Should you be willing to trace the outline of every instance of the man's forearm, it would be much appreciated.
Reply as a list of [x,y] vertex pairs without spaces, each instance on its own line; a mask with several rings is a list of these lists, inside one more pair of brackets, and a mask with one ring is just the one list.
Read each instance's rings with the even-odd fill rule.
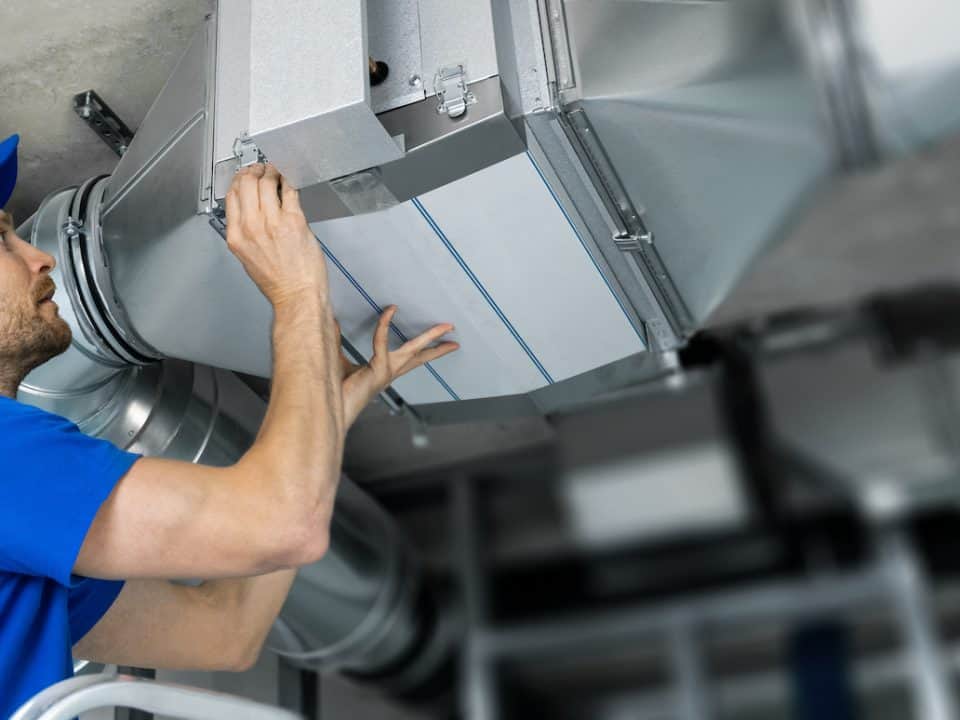
[[135,580],[127,582],[107,613],[74,647],[74,656],[97,662],[144,667],[186,670],[245,670],[256,661],[268,633],[284,602],[296,574],[292,569],[252,577],[209,580],[198,586],[186,586],[163,580]]
[[268,409],[256,442],[240,463],[253,469],[253,478],[265,494],[264,499],[285,515],[287,522],[295,529],[303,522],[300,530],[326,532],[339,478],[345,433],[339,353],[332,311],[324,298],[307,295],[299,299],[292,298],[276,306],[273,330],[274,373]]
[[212,605],[227,611],[225,615],[233,620],[235,633],[240,645],[232,654],[238,669],[244,669],[254,663],[259,655],[268,633],[281,609],[296,575],[296,570],[282,570],[263,575],[245,578],[220,579],[206,582],[195,589]]

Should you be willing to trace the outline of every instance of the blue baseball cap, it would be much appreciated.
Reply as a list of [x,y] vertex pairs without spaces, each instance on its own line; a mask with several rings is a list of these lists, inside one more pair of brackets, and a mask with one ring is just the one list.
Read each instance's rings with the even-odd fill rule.
[[19,134],[14,134],[0,142],[0,208],[4,207],[10,198],[16,184],[18,167],[17,160],[17,149],[19,141]]

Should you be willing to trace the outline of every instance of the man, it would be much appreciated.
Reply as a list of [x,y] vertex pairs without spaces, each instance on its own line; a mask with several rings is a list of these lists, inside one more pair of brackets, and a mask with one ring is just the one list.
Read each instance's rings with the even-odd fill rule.
[[[398,376],[458,348],[452,341],[433,345],[453,327],[439,324],[391,353],[387,346],[392,307],[379,319],[371,362],[363,367],[349,366],[339,349],[339,331],[330,308],[325,260],[300,208],[298,195],[271,166],[256,165],[239,171],[226,198],[228,246],[273,306],[273,385],[267,413],[254,445],[233,467],[215,468],[133,455],[81,434],[71,422],[15,401],[18,385],[32,369],[67,349],[72,331],[58,315],[50,273],[56,260],[15,235],[10,217],[0,211],[0,717],[6,717],[37,691],[72,674],[72,654],[100,662],[149,667],[240,670],[251,666],[300,566],[318,561],[326,551],[345,433],[367,403]],[[16,135],[0,145],[0,208],[7,202],[16,178]],[[168,578],[211,578],[196,588],[172,584]]]

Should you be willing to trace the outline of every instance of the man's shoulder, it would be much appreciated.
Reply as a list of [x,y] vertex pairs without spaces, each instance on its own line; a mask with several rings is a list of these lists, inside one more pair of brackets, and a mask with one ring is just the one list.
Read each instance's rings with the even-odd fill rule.
[[37,407],[4,397],[0,397],[0,447],[15,445],[28,438],[41,436],[48,439],[52,436],[72,435],[80,432],[75,424],[65,418]]

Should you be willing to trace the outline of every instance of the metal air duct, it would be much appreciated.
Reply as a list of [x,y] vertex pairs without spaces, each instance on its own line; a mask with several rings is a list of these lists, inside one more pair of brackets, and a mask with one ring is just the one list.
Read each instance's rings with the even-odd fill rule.
[[[643,352],[672,350],[706,321],[750,267],[839,172],[910,151],[960,127],[953,91],[960,82],[960,58],[945,28],[955,27],[956,11],[946,0],[925,0],[923,12],[910,12],[910,41],[898,42],[897,14],[881,0],[730,0],[703,2],[628,0],[465,0],[456,4],[430,0],[326,0],[307,9],[291,0],[219,3],[184,56],[111,177],[89,189],[93,220],[82,266],[111,341],[134,360],[174,357],[263,376],[270,375],[270,308],[222,242],[222,199],[236,166],[266,157],[302,186],[303,204],[330,261],[332,302],[353,347],[368,348],[377,310],[389,302],[402,307],[394,328],[397,341],[441,320],[454,322],[463,350],[399,380],[395,388],[410,405],[528,394]],[[371,88],[366,74],[370,55],[393,68],[385,83]]]

